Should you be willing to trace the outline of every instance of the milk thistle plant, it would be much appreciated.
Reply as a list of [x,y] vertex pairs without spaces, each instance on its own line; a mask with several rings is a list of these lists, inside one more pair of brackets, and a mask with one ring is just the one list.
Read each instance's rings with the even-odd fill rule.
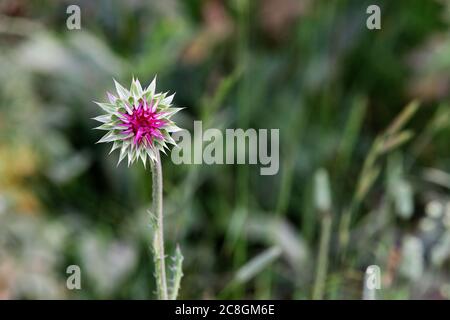
[[182,265],[183,257],[178,246],[175,252],[170,270],[171,280],[168,285],[166,274],[163,223],[163,182],[160,152],[165,153],[170,144],[177,145],[169,134],[180,130],[170,118],[181,109],[172,107],[172,101],[175,94],[169,96],[168,93],[156,93],[156,76],[148,87],[143,89],[139,81],[133,78],[130,89],[128,91],[114,79],[117,95],[107,92],[109,102],[104,103],[94,102],[107,113],[92,119],[103,123],[96,129],[109,131],[97,143],[113,142],[111,153],[115,150],[120,150],[118,164],[127,156],[128,166],[136,161],[142,160],[145,168],[148,161],[152,172],[152,193],[153,207],[150,213],[153,232],[153,239],[152,246],[154,258],[157,293],[158,298],[164,300],[177,298],[182,275]]

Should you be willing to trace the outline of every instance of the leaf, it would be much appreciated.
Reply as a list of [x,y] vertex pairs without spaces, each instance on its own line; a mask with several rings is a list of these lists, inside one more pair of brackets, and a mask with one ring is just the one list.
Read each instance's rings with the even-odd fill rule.
[[396,117],[392,123],[388,128],[386,131],[386,135],[391,135],[396,133],[401,130],[404,126],[417,111],[420,105],[418,101],[414,100],[406,106],[404,110]]
[[354,151],[360,132],[366,112],[367,108],[367,100],[365,97],[357,96],[353,101],[350,113],[342,135],[340,144],[339,149],[338,159],[335,161],[342,170],[346,170],[352,154]]
[[359,182],[356,194],[356,198],[359,202],[362,201],[378,177],[382,169],[378,166],[376,166],[366,171]]
[[241,284],[246,282],[255,276],[263,270],[267,266],[275,260],[281,255],[282,251],[278,246],[273,246],[255,257],[248,262],[242,267],[238,270],[235,276],[234,281]]
[[389,138],[385,141],[381,147],[381,153],[386,153],[400,146],[408,141],[414,136],[414,132],[407,130],[409,131],[404,131],[394,136]]
[[169,289],[169,299],[172,300],[176,300],[179,292],[181,280],[183,276],[182,267],[182,265],[184,258],[178,245],[177,245],[176,249],[175,254],[172,258],[172,265],[170,268],[172,275],[171,281],[171,285]]

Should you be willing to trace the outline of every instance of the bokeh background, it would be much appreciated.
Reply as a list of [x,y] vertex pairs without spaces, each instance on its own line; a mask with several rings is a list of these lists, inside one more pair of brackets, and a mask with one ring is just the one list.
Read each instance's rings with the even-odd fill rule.
[[[117,154],[108,157],[109,146],[94,144],[103,133],[92,129],[97,124],[91,119],[102,112],[92,101],[105,101],[105,92],[113,88],[112,78],[128,84],[134,75],[147,85],[157,73],[159,90],[176,92],[175,104],[187,108],[176,117],[178,125],[192,131],[193,120],[202,120],[205,128],[280,128],[280,172],[274,176],[259,176],[259,165],[174,165],[168,157],[163,157],[167,253],[171,254],[178,242],[185,257],[181,299],[249,298],[304,299],[361,299],[365,295],[363,287],[364,272],[369,265],[379,265],[382,278],[379,299],[448,299],[450,295],[450,106],[450,2],[425,0],[380,1],[342,0],[272,0],[56,1],[0,0],[0,299],[63,299],[154,298],[153,264],[149,245],[151,237],[147,210],[151,205],[151,175],[141,164],[128,168],[123,163],[116,168]],[[82,269],[82,291],[66,289],[66,268],[74,263]],[[381,6],[382,30],[366,29],[366,9],[371,3]],[[66,7],[72,3],[81,7],[81,30],[66,29]]]

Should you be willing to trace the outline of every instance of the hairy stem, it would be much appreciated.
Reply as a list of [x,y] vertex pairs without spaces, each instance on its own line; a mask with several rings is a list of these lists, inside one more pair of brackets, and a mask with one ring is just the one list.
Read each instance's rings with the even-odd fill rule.
[[155,271],[157,286],[158,298],[164,300],[168,300],[168,294],[167,285],[165,264],[164,241],[163,218],[163,180],[161,162],[159,150],[156,155],[157,159],[151,164],[153,186],[152,187],[153,213],[155,221],[154,226],[154,233],[153,246],[155,266]]

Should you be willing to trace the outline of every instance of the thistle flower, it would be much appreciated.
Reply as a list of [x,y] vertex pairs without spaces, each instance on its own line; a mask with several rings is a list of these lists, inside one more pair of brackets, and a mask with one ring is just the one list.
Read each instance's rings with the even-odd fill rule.
[[105,103],[94,102],[99,106],[107,113],[92,119],[103,123],[96,129],[109,131],[96,143],[114,142],[110,153],[117,149],[120,150],[118,164],[126,157],[128,157],[128,166],[135,161],[141,159],[145,167],[148,158],[153,162],[157,161],[157,155],[160,151],[165,153],[165,149],[169,149],[167,144],[177,145],[169,134],[180,130],[170,118],[183,108],[172,108],[173,94],[168,97],[168,93],[155,93],[156,85],[156,76],[148,87],[143,89],[138,79],[133,79],[131,85],[130,90],[125,89],[121,84],[114,80],[117,93],[117,96],[107,92],[109,102]]
[[162,167],[160,159],[160,151],[164,152],[168,148],[167,143],[176,145],[169,133],[180,130],[170,118],[183,108],[172,108],[171,105],[174,95],[169,96],[165,93],[155,93],[156,81],[156,76],[149,86],[143,90],[139,81],[133,78],[130,90],[126,89],[114,80],[117,93],[117,96],[107,92],[109,103],[94,102],[107,113],[93,119],[103,123],[97,129],[109,131],[96,143],[113,142],[112,151],[120,148],[120,154],[118,164],[128,155],[128,166],[135,161],[141,159],[145,167],[149,156],[152,175],[152,196],[153,208],[150,212],[153,232],[153,238],[152,247],[154,256],[157,293],[159,299],[176,299],[179,290],[182,274],[182,255],[178,248],[173,259],[174,265],[171,269],[173,273],[173,280],[170,288],[167,283],[165,260],[163,223],[163,190]]

